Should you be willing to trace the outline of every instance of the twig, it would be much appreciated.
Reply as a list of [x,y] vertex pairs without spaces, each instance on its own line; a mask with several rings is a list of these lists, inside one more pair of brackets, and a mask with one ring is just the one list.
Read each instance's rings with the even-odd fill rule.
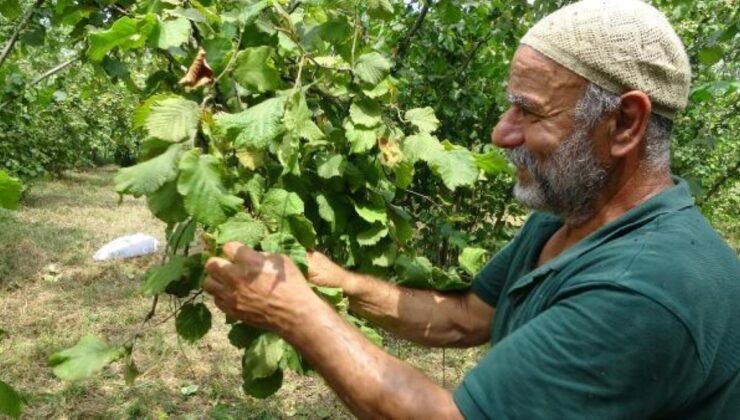
[[360,29],[359,18],[358,2],[355,0],[355,9],[354,28],[355,30],[353,35],[353,39],[351,51],[351,66],[354,71],[355,65],[355,56],[357,40],[358,38]]
[[7,42],[5,47],[0,55],[0,68],[2,66],[8,57],[18,39],[21,32],[25,27],[32,16],[38,7],[39,8],[46,0],[37,0],[34,4],[24,15],[21,20],[16,27],[13,33]]
[[238,39],[233,53],[229,59],[229,61],[222,71],[214,80],[213,85],[217,85],[219,81],[230,69],[239,51],[241,45],[241,41],[243,36],[244,26],[241,26],[238,33]]
[[477,43],[471,51],[466,58],[465,62],[463,64],[458,70],[453,79],[458,79],[467,69],[480,48],[487,42],[489,41],[492,36],[494,32],[490,30],[487,35]]
[[404,191],[424,199],[443,210],[444,210],[444,206],[443,206],[435,201],[430,197],[412,190],[406,189],[401,189]]
[[305,56],[302,56],[299,63],[299,67],[297,75],[294,84],[293,89],[294,93],[301,85],[301,79],[305,61],[306,61]]
[[412,37],[419,31],[426,16],[430,8],[431,4],[430,0],[423,0],[424,4],[420,12],[411,28],[404,37],[399,41],[399,45],[394,58],[396,59],[397,67],[400,67],[399,61],[400,62],[407,52]]
[[33,86],[39,83],[49,77],[65,69],[72,64],[79,60],[83,57],[79,55],[50,69],[32,81],[30,85]]
[[[72,64],[78,61],[83,57],[77,56],[50,69],[39,76],[31,82],[28,86],[34,86],[38,84],[44,80],[64,70]],[[0,105],[0,109],[3,109],[7,105],[15,100],[19,96],[17,95],[12,96],[1,104]]]
[[699,204],[702,205],[704,204],[712,198],[728,180],[733,179],[737,175],[740,170],[740,161],[739,161],[723,175],[712,185],[707,193],[703,195],[701,199]]

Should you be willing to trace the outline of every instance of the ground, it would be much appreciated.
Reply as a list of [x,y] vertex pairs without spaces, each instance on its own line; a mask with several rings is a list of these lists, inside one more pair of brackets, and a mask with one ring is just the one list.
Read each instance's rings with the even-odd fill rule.
[[[288,373],[282,389],[267,400],[257,400],[244,395],[240,387],[240,353],[228,343],[224,318],[206,298],[214,314],[213,328],[203,340],[194,345],[178,342],[172,321],[147,330],[136,346],[135,361],[142,374],[131,387],[124,383],[122,363],[116,363],[93,379],[77,383],[66,383],[55,378],[46,363],[50,354],[75,344],[84,334],[94,334],[114,343],[124,342],[137,332],[151,304],[139,291],[144,271],[160,258],[153,256],[114,262],[96,263],[91,259],[95,250],[115,237],[136,232],[151,234],[163,240],[163,224],[151,216],[144,201],[127,197],[120,203],[111,183],[116,168],[108,167],[85,172],[67,172],[60,179],[32,184],[24,197],[21,208],[14,212],[0,210],[0,328],[8,333],[0,337],[0,379],[14,386],[28,399],[23,418],[240,418],[346,418],[351,417],[319,376],[301,377]],[[424,349],[389,337],[386,341],[388,351],[422,370],[439,383],[452,390],[481,354],[482,349],[454,350]],[[153,322],[158,323],[172,311],[171,303],[165,298]]]

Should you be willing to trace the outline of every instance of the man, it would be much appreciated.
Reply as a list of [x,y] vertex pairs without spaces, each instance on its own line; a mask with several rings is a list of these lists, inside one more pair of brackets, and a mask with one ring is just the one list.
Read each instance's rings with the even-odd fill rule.
[[605,1],[587,0],[563,8],[538,23],[524,37],[514,57],[508,86],[510,107],[492,132],[493,142],[504,150],[517,167],[516,199],[536,210],[515,238],[484,267],[467,294],[449,294],[405,289],[368,276],[350,273],[317,252],[310,255],[308,280],[319,285],[343,287],[354,310],[401,337],[430,346],[475,346],[491,341],[492,347],[452,395],[414,369],[374,346],[312,293],[300,271],[285,256],[267,256],[232,242],[223,248],[228,259],[213,258],[208,262],[205,288],[229,316],[275,331],[301,351],[350,409],[359,417],[423,418],[737,418],[740,414],[740,262],[694,207],[685,182],[670,176],[668,143],[673,115],[686,105],[691,71],[683,46],[662,13],[637,0]]

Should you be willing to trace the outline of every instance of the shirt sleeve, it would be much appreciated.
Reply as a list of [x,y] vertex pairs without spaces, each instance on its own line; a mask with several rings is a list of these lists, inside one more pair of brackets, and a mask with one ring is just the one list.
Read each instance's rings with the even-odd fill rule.
[[514,241],[510,242],[490,260],[474,278],[471,288],[471,291],[492,307],[496,307],[499,298],[506,282],[508,270],[512,260]]
[[689,332],[675,315],[651,299],[634,291],[610,285],[598,285],[560,301],[512,333],[494,346],[454,392],[454,400],[466,418],[525,419],[565,418],[572,419],[652,418],[680,405],[705,376]]

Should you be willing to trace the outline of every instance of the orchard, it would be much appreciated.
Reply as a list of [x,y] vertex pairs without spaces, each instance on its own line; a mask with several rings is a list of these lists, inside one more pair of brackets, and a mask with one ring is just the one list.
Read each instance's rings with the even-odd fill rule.
[[[506,82],[510,61],[522,35],[535,22],[568,1],[334,0],[0,0],[0,208],[0,225],[9,224],[28,207],[46,205],[31,198],[48,181],[113,165],[116,169],[108,188],[122,204],[107,211],[125,212],[123,205],[139,201],[163,227],[161,251],[135,274],[137,295],[148,299],[147,309],[127,329],[99,324],[73,341],[34,354],[52,380],[86,394],[85,382],[104,374],[107,381],[132,386],[148,367],[137,363],[139,349],[155,329],[172,325],[178,341],[192,347],[218,333],[210,330],[221,318],[202,289],[206,259],[220,255],[223,244],[235,240],[262,252],[286,254],[306,273],[308,251],[319,250],[351,270],[380,277],[408,287],[446,291],[466,290],[487,260],[512,238],[528,212],[512,199],[513,167],[490,142],[490,131],[507,107]],[[740,245],[740,144],[735,139],[740,126],[739,10],[733,1],[656,0],[651,2],[665,12],[688,49],[693,75],[689,106],[676,120],[672,148],[672,172],[688,180],[700,209],[736,250]],[[300,353],[277,335],[227,318],[226,339],[240,353],[242,398],[268,399],[297,375],[315,375]],[[21,349],[12,343],[19,327],[2,314],[0,326],[0,414],[31,417],[44,402],[31,382],[6,374],[4,357]],[[399,344],[350,310],[342,289],[313,287],[314,291],[380,347]],[[0,294],[0,300],[40,279],[41,267],[24,278],[14,276],[13,236],[0,236]]]

